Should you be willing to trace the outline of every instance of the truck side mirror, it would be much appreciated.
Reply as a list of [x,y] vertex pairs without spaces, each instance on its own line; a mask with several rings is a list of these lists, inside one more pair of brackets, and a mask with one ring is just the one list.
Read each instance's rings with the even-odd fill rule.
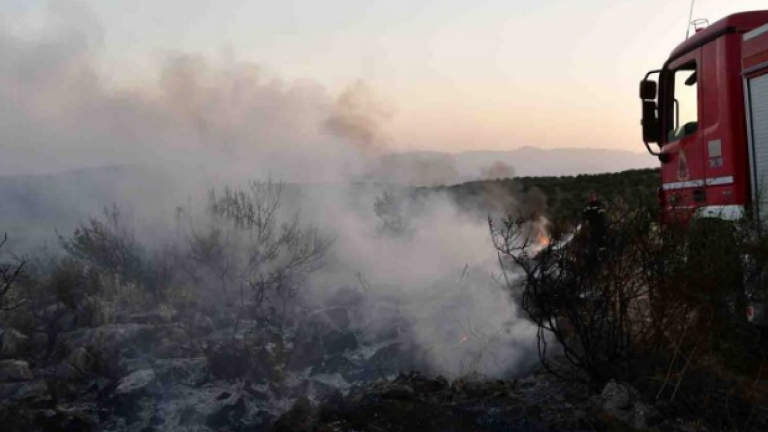
[[646,79],[640,82],[640,98],[643,100],[655,100],[657,95],[657,82]]
[[660,138],[659,127],[659,123],[657,115],[657,106],[655,101],[651,100],[644,100],[642,104],[642,118],[643,140],[647,143],[658,143]]

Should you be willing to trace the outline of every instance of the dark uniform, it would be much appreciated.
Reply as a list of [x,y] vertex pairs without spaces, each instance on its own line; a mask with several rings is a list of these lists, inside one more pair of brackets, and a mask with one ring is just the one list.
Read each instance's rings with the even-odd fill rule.
[[590,199],[582,214],[584,223],[585,232],[587,236],[587,267],[594,270],[605,250],[605,240],[607,228],[606,223],[605,210],[603,204],[592,194]]

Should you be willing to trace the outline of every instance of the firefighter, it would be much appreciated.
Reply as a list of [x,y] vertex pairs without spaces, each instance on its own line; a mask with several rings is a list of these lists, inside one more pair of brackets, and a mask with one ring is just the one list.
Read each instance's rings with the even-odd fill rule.
[[598,199],[596,193],[590,192],[587,205],[582,212],[583,224],[585,231],[587,243],[587,267],[592,270],[596,269],[599,262],[605,254],[606,220],[604,205]]

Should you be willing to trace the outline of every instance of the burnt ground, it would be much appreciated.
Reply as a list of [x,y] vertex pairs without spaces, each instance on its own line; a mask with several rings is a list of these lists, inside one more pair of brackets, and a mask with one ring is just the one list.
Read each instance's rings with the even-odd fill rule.
[[365,387],[355,388],[345,396],[337,394],[313,408],[307,400],[299,400],[292,409],[277,420],[272,430],[276,432],[321,431],[487,431],[590,431],[592,423],[586,411],[574,401],[587,401],[591,393],[585,386],[556,382],[540,372],[533,372],[525,378],[513,381],[470,379],[462,379],[451,382],[442,377],[430,378],[417,373],[402,374],[393,380],[380,382]]
[[[233,311],[196,305],[185,310],[160,309],[103,316],[96,298],[88,311],[62,309],[56,304],[43,308],[41,313],[57,315],[58,334],[3,328],[0,337],[0,421],[2,432],[27,431],[88,431],[143,432],[182,431],[292,432],[467,431],[578,432],[635,430],[689,432],[702,430],[694,418],[651,402],[654,395],[641,393],[628,384],[612,382],[600,387],[560,380],[537,366],[510,379],[498,380],[472,373],[450,381],[431,370],[417,346],[411,341],[409,324],[399,312],[398,300],[377,299],[388,306],[377,316],[361,313],[363,297],[349,294],[315,309],[307,310],[292,322],[233,320]],[[90,318],[83,322],[81,311]]]

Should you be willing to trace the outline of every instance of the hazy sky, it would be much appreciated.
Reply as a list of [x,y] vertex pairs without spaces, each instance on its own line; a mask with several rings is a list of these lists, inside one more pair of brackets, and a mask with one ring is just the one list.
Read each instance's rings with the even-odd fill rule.
[[[212,60],[232,59],[256,62],[280,79],[317,81],[334,93],[362,78],[395,113],[386,130],[395,149],[463,150],[512,148],[527,145],[546,147],[598,147],[641,151],[637,83],[646,71],[659,66],[685,35],[690,0],[420,0],[81,0],[90,16],[82,23],[98,36],[101,66],[118,84],[140,81],[152,74],[162,53],[170,50],[201,54]],[[43,27],[45,7],[62,7],[64,1],[0,0],[0,25],[23,34]],[[767,7],[764,0],[697,0],[695,17],[714,21],[730,13]]]

